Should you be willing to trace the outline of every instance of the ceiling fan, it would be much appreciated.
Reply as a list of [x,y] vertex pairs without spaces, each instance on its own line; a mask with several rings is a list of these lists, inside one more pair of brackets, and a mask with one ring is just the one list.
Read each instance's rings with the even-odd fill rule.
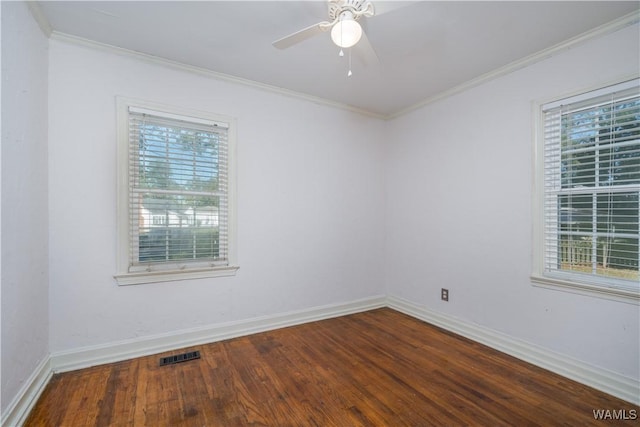
[[323,21],[305,28],[301,30],[273,42],[273,46],[279,49],[285,49],[321,33],[331,30],[331,38],[336,45],[342,48],[348,48],[357,44],[364,37],[366,39],[359,21],[362,16],[369,18],[377,14],[372,2],[368,0],[328,0],[328,13],[329,21]]

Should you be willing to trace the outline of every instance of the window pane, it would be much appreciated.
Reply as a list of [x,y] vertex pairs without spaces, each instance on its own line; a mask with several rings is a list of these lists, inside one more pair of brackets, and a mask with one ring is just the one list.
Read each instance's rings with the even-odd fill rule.
[[607,277],[611,277],[639,281],[640,279],[638,264],[638,239],[628,238],[617,238],[603,237],[598,239],[598,251],[597,270],[596,274]]
[[592,237],[585,235],[560,235],[560,264],[559,268],[566,271],[587,272],[591,272],[593,247],[592,242]]
[[561,125],[562,131],[561,154],[562,164],[562,188],[572,188],[584,186],[592,186],[595,184],[594,169],[594,163],[595,159],[594,152],[595,145],[598,132],[595,121],[596,115],[596,111],[586,111],[563,115]]
[[560,231],[567,232],[574,232],[578,233],[591,232],[593,227],[593,210],[592,212],[593,200],[591,194],[586,195],[559,195],[559,214],[560,222],[559,220]]
[[599,181],[600,185],[613,185],[636,184],[640,183],[640,141],[637,146],[615,147],[609,150],[608,149],[600,150],[599,175]]
[[561,156],[562,166],[562,188],[577,188],[595,185],[595,154],[594,150],[582,151],[573,150],[575,151],[563,151]]
[[616,193],[612,194],[598,194],[597,200],[598,262],[598,274],[606,276],[633,279],[638,280],[638,262],[639,258],[638,245],[640,211],[638,193]]
[[235,135],[233,119],[221,117],[208,113],[118,98],[119,147],[118,167],[128,175],[118,180],[119,201],[118,206],[118,280],[120,284],[144,283],[187,277],[204,277],[234,274],[236,267],[232,266],[235,251],[229,249],[235,227],[234,199],[228,190],[234,185],[235,172],[229,162]]
[[614,193],[610,194],[599,194],[597,197],[597,231],[603,233],[632,234],[638,235],[639,208],[638,207],[638,193]]
[[579,111],[562,115],[561,123],[562,135],[561,151],[562,149],[562,188],[577,188],[583,186],[592,186],[596,183],[612,185],[640,183],[640,100],[635,99]]
[[[545,272],[565,271],[582,274],[589,280],[599,277],[613,278],[631,281],[636,288],[640,280],[638,272],[640,217],[640,100],[636,80],[593,92],[592,98],[585,94],[555,102],[542,108],[545,113],[544,134],[544,190],[545,246],[544,250]],[[594,280],[609,287],[628,287],[617,280]],[[572,273],[569,280],[576,279]]]
[[138,210],[139,242],[139,250],[138,263],[167,260],[187,260],[216,259],[220,258],[219,225],[219,197],[188,197],[177,195],[169,195],[145,194],[141,198],[142,202]]
[[145,123],[139,127],[140,135],[139,144],[140,188],[186,191],[204,191],[213,192],[219,190],[218,173],[220,138],[216,133],[149,123]]
[[593,214],[592,208],[593,202],[592,194],[584,195],[563,195],[559,196],[559,230],[560,256],[559,269],[569,271],[581,271],[591,266],[592,262],[593,245],[592,242]]
[[628,184],[640,184],[640,100],[636,99],[616,104],[612,107],[603,108],[600,119],[601,127],[599,134],[600,149],[599,153],[600,183],[609,185]]

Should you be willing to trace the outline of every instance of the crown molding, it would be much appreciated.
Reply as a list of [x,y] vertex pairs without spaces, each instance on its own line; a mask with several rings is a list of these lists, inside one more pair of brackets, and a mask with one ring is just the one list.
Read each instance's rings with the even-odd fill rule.
[[334,101],[275,86],[214,71],[201,67],[186,64],[176,61],[119,47],[68,34],[54,30],[50,35],[50,39],[63,42],[82,46],[126,57],[131,57],[149,63],[187,72],[230,83],[237,84],[317,104],[347,111],[374,118],[384,120],[386,116],[363,109]]
[[420,102],[391,114],[385,117],[386,120],[394,119],[402,116],[435,102],[449,97],[511,73],[551,57],[561,52],[575,47],[588,41],[617,31],[640,22],[640,9],[585,32],[579,35],[515,61],[447,90],[439,93]]
[[591,40],[617,31],[640,22],[640,10],[628,14],[550,47],[515,61],[451,88],[391,114],[382,114],[323,98],[231,75],[213,71],[205,68],[190,65],[160,57],[123,48],[52,30],[38,3],[29,1],[29,7],[33,15],[43,32],[51,39],[96,49],[123,56],[132,57],[150,63],[184,71],[227,82],[246,86],[261,90],[342,110],[382,120],[393,120],[438,101],[452,96],[546,59]]
[[27,5],[34,19],[46,37],[50,37],[53,31],[52,28],[38,1],[26,1]]

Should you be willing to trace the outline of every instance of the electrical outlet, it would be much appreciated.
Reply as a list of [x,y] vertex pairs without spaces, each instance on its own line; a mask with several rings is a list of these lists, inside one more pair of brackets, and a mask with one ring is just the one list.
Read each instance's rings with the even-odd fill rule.
[[449,290],[444,288],[442,288],[441,291],[441,299],[444,301],[448,301],[449,299]]

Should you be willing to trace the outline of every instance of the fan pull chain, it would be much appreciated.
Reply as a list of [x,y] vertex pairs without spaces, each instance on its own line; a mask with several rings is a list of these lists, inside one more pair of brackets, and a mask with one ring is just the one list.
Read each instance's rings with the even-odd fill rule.
[[[348,58],[348,69],[347,76],[350,77],[353,75],[352,70],[352,56],[351,49],[349,49],[348,52],[349,53]],[[342,47],[339,52],[339,56],[342,57],[344,57],[344,53]]]
[[343,42],[343,22],[341,18],[340,23],[340,44],[341,50],[340,48],[339,56],[342,57],[344,56],[343,48],[342,47],[344,43]]
[[[344,52],[342,47],[343,43],[343,33],[344,35],[343,26],[343,17],[341,13],[339,24],[341,26],[340,30],[340,46],[341,48],[339,52],[339,57],[344,57]],[[347,76],[350,77],[352,76],[351,63],[351,48],[347,51],[349,52],[349,56],[348,71]]]

